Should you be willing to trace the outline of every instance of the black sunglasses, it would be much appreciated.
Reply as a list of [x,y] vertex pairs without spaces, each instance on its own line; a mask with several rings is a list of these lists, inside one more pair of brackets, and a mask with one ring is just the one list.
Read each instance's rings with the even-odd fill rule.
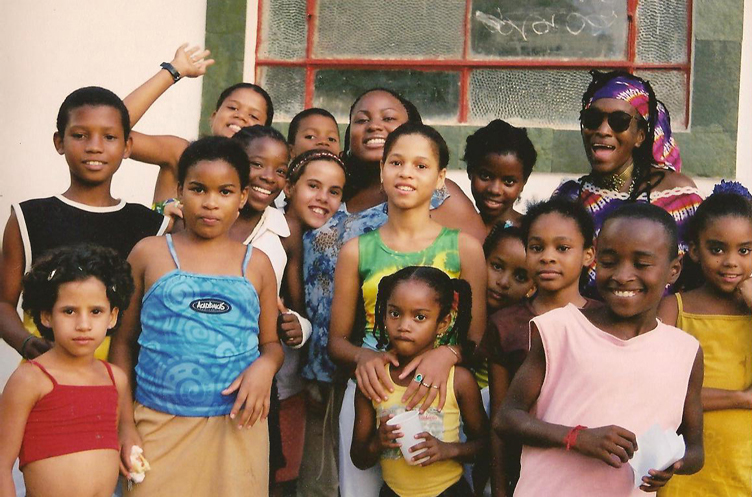
[[590,107],[580,112],[580,121],[583,128],[590,130],[595,130],[599,128],[603,122],[604,118],[606,118],[609,126],[614,132],[619,133],[626,131],[629,127],[632,119],[638,120],[641,118],[622,111],[615,111],[610,113],[604,112],[594,107]]

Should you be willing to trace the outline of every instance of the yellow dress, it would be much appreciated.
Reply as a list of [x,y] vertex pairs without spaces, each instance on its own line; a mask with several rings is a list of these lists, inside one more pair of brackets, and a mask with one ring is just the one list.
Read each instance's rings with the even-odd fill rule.
[[[752,410],[735,409],[704,412],[704,438],[705,464],[701,471],[693,475],[675,475],[664,489],[657,494],[661,497],[750,497],[752,493]],[[703,315],[684,312],[681,296],[676,294],[679,310],[677,326],[699,340],[704,353],[704,387],[731,390],[744,390],[752,384],[752,316],[720,315]]]

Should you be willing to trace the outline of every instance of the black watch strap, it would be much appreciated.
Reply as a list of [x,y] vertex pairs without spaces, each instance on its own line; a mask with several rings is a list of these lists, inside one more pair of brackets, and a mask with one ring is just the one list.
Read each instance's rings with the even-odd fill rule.
[[181,75],[170,62],[164,62],[160,64],[160,67],[168,71],[172,77],[174,83],[178,82],[182,77]]

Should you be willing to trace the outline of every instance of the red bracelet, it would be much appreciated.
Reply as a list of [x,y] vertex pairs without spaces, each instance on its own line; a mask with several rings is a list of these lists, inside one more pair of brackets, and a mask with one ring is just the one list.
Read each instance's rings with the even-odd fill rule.
[[582,425],[578,425],[571,429],[568,433],[564,439],[564,443],[566,444],[566,450],[568,451],[573,448],[576,442],[579,431],[586,429],[588,428]]

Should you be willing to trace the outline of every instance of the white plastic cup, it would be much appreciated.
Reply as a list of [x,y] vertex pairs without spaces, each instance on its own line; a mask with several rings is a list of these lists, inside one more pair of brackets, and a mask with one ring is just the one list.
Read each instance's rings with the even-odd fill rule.
[[404,435],[396,439],[396,442],[400,444],[400,449],[404,458],[409,465],[415,465],[420,464],[423,460],[412,461],[413,457],[425,451],[425,449],[415,452],[409,452],[410,448],[426,440],[424,438],[416,439],[415,436],[424,431],[422,424],[420,420],[418,410],[410,410],[397,415],[387,421],[387,425],[399,425],[399,431]]

